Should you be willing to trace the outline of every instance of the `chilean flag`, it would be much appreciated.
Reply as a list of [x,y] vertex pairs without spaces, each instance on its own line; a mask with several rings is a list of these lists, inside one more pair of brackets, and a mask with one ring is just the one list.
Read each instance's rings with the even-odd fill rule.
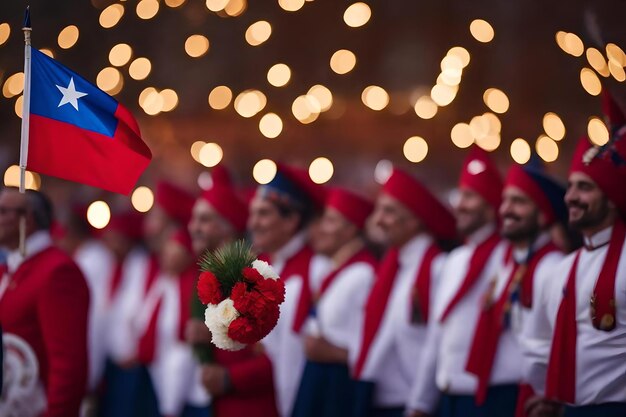
[[138,125],[130,112],[113,98],[80,76],[38,50],[31,48],[31,77],[29,134],[27,168],[33,171],[128,195],[151,160],[151,152],[141,138]]

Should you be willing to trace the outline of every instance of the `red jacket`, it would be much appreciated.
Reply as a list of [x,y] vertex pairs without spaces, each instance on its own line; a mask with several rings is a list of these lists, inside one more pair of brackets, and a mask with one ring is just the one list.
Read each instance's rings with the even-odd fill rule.
[[274,386],[272,376],[272,366],[268,357],[261,353],[254,353],[254,346],[248,346],[244,349],[232,352],[214,348],[214,357],[215,363],[228,368],[233,390],[229,394],[213,399],[213,409],[215,417],[234,416],[259,417],[271,417],[278,416],[274,395]]
[[73,417],[79,415],[79,408],[86,390],[88,366],[87,341],[87,326],[89,302],[88,287],[82,274],[71,258],[57,248],[49,247],[25,260],[12,275],[10,284],[0,299],[0,322],[5,332],[14,334],[22,338],[33,348],[40,366],[40,376],[47,394],[47,410],[44,417]]

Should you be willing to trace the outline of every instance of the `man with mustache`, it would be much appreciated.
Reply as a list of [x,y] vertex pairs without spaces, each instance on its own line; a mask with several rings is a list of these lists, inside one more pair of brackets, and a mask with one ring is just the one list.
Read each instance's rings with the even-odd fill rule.
[[[584,247],[566,257],[554,270],[554,279],[545,287],[543,295],[538,301],[544,315],[537,315],[536,338],[553,336],[549,356],[534,358],[539,365],[548,363],[544,399],[535,398],[527,403],[531,416],[557,415],[561,404],[566,417],[604,416],[602,417],[626,416],[626,363],[623,359],[626,354],[626,228],[624,221],[626,210],[626,161],[625,118],[608,95],[604,95],[605,110],[613,136],[603,148],[592,147],[585,137],[580,140],[571,165],[567,192],[565,198],[569,213],[569,225],[583,233]],[[541,378],[541,366],[537,366],[537,379]]]
[[431,415],[436,412],[438,403],[441,417],[479,416],[483,415],[498,416],[498,410],[515,405],[517,394],[517,388],[508,377],[512,368],[519,368],[519,363],[508,363],[506,368],[492,379],[493,385],[487,390],[485,403],[479,406],[475,404],[478,382],[477,378],[466,370],[472,339],[481,310],[481,297],[487,290],[492,279],[502,267],[508,244],[499,237],[497,218],[502,192],[502,180],[497,169],[484,150],[474,146],[464,163],[460,180],[460,196],[455,210],[458,232],[465,237],[465,244],[450,253],[441,273],[441,282],[434,306],[434,317],[420,362],[422,366],[417,375],[407,406],[414,417]]
[[[479,406],[485,403],[488,388],[497,384],[491,379],[506,378],[509,383],[521,382],[516,411],[513,403],[507,405],[508,410],[499,410],[504,415],[524,417],[524,401],[534,394],[527,383],[531,372],[522,356],[523,350],[534,355],[538,349],[545,352],[549,348],[549,344],[538,345],[529,336],[532,331],[530,317],[533,313],[533,300],[537,298],[543,281],[551,279],[553,268],[563,257],[551,240],[549,229],[554,223],[565,221],[566,209],[563,201],[564,189],[558,183],[546,175],[539,169],[526,166],[515,165],[510,168],[506,180],[500,207],[501,225],[501,235],[511,243],[505,256],[505,263],[496,275],[483,299],[482,311],[473,338],[466,369],[478,378],[478,387],[475,402]],[[521,367],[508,367],[507,362],[521,363]]]

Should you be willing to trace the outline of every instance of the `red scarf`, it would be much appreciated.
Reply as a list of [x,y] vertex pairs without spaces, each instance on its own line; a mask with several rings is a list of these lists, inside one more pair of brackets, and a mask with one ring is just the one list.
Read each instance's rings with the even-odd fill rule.
[[149,261],[147,275],[144,287],[144,295],[146,295],[156,280],[159,270],[159,265],[157,257],[151,254]]
[[[490,298],[492,294],[487,294],[487,301],[479,317],[468,357],[466,368],[468,372],[476,375],[478,379],[478,386],[475,399],[478,406],[482,405],[486,399],[490,379],[496,355],[500,337],[505,327],[505,315],[510,304],[511,296],[518,287],[522,288],[525,282],[533,280],[535,270],[540,261],[545,255],[558,249],[550,242],[533,254],[526,264],[519,264],[515,262],[503,290],[498,299],[493,302]],[[508,251],[506,258],[510,257],[511,251]],[[491,290],[496,290],[494,285]],[[528,285],[532,290],[532,284]]]
[[444,311],[444,312],[439,321],[444,322],[449,315],[470,290],[479,279],[484,267],[485,267],[490,256],[500,241],[500,237],[496,231],[491,236],[481,243],[477,245],[471,257],[468,270],[464,279],[456,294],[454,296]]
[[[575,404],[576,384],[576,352],[577,332],[576,309],[576,274],[581,251],[580,249],[576,255],[570,271],[556,319],[552,345],[548,365],[546,385],[546,398],[568,403]],[[605,260],[596,282],[591,302],[591,319],[595,328],[602,331],[612,331],[615,327],[615,282],[618,264],[626,235],[626,228],[622,222],[616,221],[613,228],[610,241]]]
[[366,302],[365,309],[365,318],[361,349],[355,365],[354,373],[356,378],[360,377],[370,348],[382,319],[399,267],[399,249],[395,247],[388,250],[379,267],[376,280]]
[[302,277],[302,284],[300,294],[292,328],[296,333],[300,332],[305,322],[312,305],[312,295],[310,287],[310,266],[314,253],[310,247],[305,245],[300,251],[286,261],[284,268],[280,275],[285,283],[292,277],[297,275]]
[[433,243],[427,250],[422,261],[417,273],[415,283],[412,290],[412,308],[411,321],[414,323],[428,323],[430,304],[430,292],[432,273],[432,265],[434,260],[441,252],[439,247]]
[[162,304],[163,298],[160,297],[152,312],[148,326],[143,334],[140,338],[138,343],[137,358],[140,363],[147,365],[153,362],[156,352],[156,342],[158,322],[159,315]]
[[122,279],[123,265],[124,265],[123,261],[116,261],[114,267],[112,275],[110,280],[109,293],[108,299],[109,303],[113,301],[116,296],[120,286]]

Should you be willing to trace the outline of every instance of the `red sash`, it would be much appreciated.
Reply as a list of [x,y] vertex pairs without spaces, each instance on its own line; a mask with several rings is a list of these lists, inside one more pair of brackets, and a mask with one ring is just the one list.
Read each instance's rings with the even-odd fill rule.
[[432,243],[425,253],[418,270],[412,292],[412,308],[411,321],[415,323],[428,323],[430,304],[430,291],[432,275],[432,265],[434,260],[441,252],[440,247]]

